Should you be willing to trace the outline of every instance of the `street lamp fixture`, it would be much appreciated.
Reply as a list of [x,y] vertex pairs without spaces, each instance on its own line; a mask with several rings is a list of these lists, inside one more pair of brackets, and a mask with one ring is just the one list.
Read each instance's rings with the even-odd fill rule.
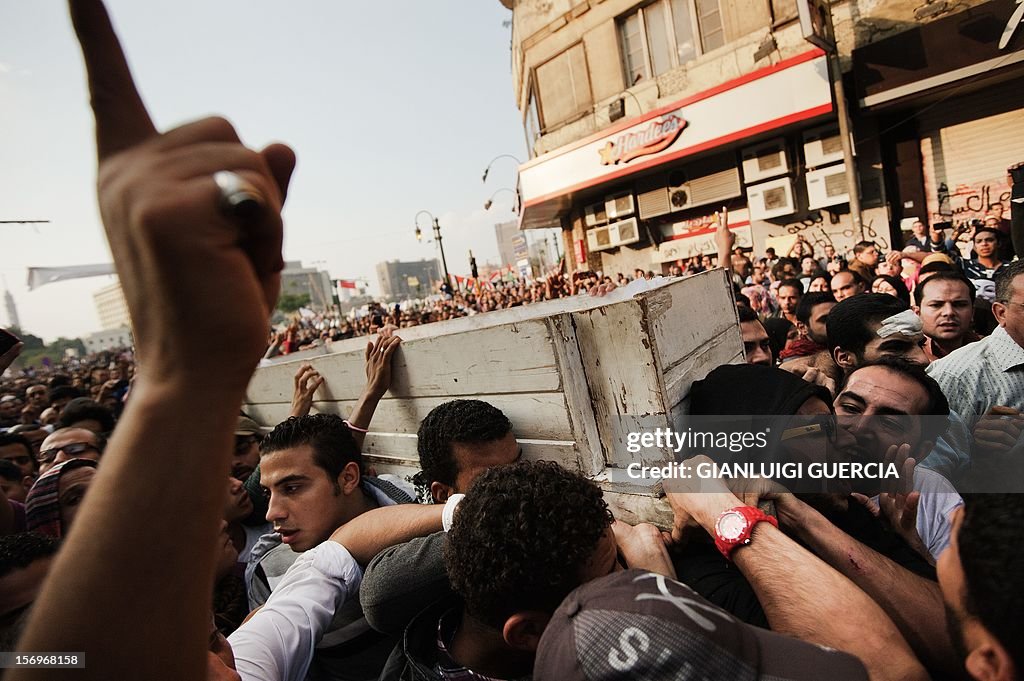
[[484,202],[484,209],[488,211],[493,204],[493,200],[496,195],[504,191],[515,193],[515,190],[506,187],[504,188],[500,188],[493,193],[489,199]]
[[482,176],[482,180],[485,184],[489,171],[494,162],[502,158],[509,158],[515,160],[520,166],[522,163],[518,158],[512,155],[508,154],[500,154],[492,159],[488,164]]
[[416,215],[414,219],[415,227],[415,235],[418,241],[422,241],[422,232],[418,223],[418,219],[420,215],[425,214],[432,220],[433,233],[441,255],[445,283],[450,287],[451,283],[442,242],[440,226],[438,220],[428,211],[424,210],[420,210]]

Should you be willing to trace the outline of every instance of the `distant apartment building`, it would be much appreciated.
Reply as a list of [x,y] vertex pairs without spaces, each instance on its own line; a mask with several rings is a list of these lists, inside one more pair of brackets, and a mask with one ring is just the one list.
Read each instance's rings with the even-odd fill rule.
[[513,220],[506,222],[495,224],[495,236],[499,252],[500,264],[506,266],[516,264],[515,241],[517,236],[521,235],[517,221]]
[[403,261],[394,260],[378,263],[376,267],[378,282],[383,296],[389,298],[397,300],[423,297],[436,293],[442,280],[441,268],[437,260]]
[[[1010,214],[1006,167],[1024,159],[1024,77],[1024,35],[1016,0],[964,0],[956,3],[897,0],[799,0],[807,18],[802,24],[797,0],[501,0],[512,12],[512,78],[531,157],[519,167],[520,227],[561,229],[569,270],[600,269],[612,274],[637,268],[663,270],[680,259],[715,251],[711,223],[724,205],[738,245],[762,252],[770,244],[782,253],[800,236],[819,248],[830,243],[843,253],[864,237],[886,248],[900,245],[901,230],[916,218],[935,224],[981,218],[998,203]],[[811,34],[836,44],[851,118],[855,168],[846,168],[826,53],[805,38]],[[862,232],[851,219],[848,173],[854,173],[861,204]]]
[[303,267],[300,261],[287,261],[282,272],[281,291],[282,295],[305,295],[309,297],[309,306],[316,310],[326,310],[333,304],[333,285],[328,272],[312,267]]
[[101,330],[84,337],[81,339],[86,349],[86,353],[90,354],[107,350],[111,350],[121,348],[131,347],[133,343],[132,334],[130,328],[126,326],[117,328]]
[[118,281],[117,281],[94,292],[93,297],[100,323],[101,329],[117,329],[123,327],[130,328],[130,318],[122,290]]

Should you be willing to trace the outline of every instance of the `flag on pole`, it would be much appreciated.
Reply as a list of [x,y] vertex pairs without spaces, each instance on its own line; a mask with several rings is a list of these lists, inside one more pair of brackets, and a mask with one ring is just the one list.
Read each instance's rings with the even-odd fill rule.
[[30,291],[47,284],[59,281],[71,279],[116,274],[113,263],[83,265],[60,267],[28,267],[28,287]]

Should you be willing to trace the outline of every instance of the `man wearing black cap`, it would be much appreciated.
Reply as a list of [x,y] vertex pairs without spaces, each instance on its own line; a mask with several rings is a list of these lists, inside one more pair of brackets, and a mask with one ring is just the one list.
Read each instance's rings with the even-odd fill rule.
[[[718,367],[690,390],[690,410],[695,420],[710,415],[741,415],[755,425],[734,423],[739,429],[768,427],[779,441],[773,451],[776,458],[796,461],[805,452],[828,452],[829,461],[880,461],[891,443],[870,428],[872,420],[904,418],[884,415],[888,404],[881,401],[890,386],[877,383],[893,374],[904,381],[893,385],[904,396],[905,407],[917,414],[931,412],[918,402],[928,402],[930,393],[917,383],[922,375],[904,376],[899,366],[862,368],[865,380],[846,386],[867,400],[860,407],[865,413],[879,411],[879,417],[863,418],[846,417],[839,428],[823,395],[817,395],[814,388],[780,371],[740,365]],[[787,494],[778,502],[781,525],[821,558],[848,577],[887,609],[917,653],[935,669],[949,662],[950,647],[941,627],[941,608],[937,608],[934,571],[923,556],[925,550],[916,551],[886,528],[861,505],[850,501],[845,494],[796,498]],[[705,544],[690,542],[674,562],[680,578],[707,598],[748,622],[767,626],[771,623],[770,602],[763,601],[761,592],[717,553]],[[827,440],[822,432],[785,440],[785,432],[811,415],[830,427]],[[932,527],[945,494],[928,494],[919,511],[925,528]],[[921,441],[935,436],[926,434],[917,424],[917,435],[903,434],[912,441],[907,449],[916,455]],[[849,416],[857,400],[845,390],[836,401]],[[938,550],[943,545],[940,534],[926,529],[930,549]],[[749,460],[763,460],[772,455],[762,450],[750,450]],[[910,511],[905,516],[911,534],[916,526]],[[930,472],[921,481],[942,477]],[[733,387],[739,383],[748,389],[738,393]],[[861,488],[867,494],[878,493]]]

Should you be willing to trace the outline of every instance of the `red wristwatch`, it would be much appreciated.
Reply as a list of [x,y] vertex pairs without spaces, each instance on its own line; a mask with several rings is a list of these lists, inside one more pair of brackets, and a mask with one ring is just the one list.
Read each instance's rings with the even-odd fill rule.
[[720,513],[715,523],[715,545],[726,558],[731,560],[731,554],[737,548],[750,543],[752,530],[756,523],[764,521],[778,528],[778,523],[775,517],[766,514],[756,507],[746,506],[739,506]]

